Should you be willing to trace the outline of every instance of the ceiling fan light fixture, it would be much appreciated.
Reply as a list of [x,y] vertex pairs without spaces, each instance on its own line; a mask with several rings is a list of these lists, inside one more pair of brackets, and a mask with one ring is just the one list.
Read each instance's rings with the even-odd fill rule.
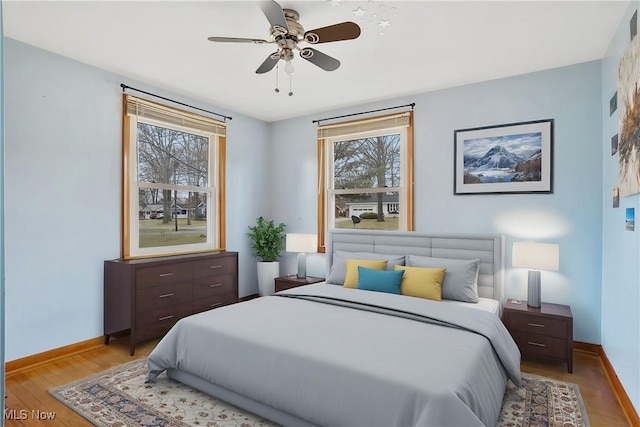
[[290,75],[293,74],[294,70],[294,68],[291,60],[290,59],[286,61],[284,70],[286,74]]

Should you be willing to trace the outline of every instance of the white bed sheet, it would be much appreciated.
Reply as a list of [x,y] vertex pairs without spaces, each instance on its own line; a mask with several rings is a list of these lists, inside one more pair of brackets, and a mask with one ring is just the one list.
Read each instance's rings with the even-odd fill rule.
[[441,300],[440,302],[443,304],[460,306],[487,311],[501,317],[502,311],[502,306],[500,302],[496,300],[487,298],[480,297],[478,303],[470,303],[458,301],[450,300]]

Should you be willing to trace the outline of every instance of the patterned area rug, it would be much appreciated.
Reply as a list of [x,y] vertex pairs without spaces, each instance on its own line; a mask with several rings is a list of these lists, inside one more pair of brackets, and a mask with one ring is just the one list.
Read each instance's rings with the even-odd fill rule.
[[[97,426],[113,427],[148,426],[176,427],[203,426],[230,427],[274,426],[273,423],[169,379],[163,374],[152,383],[144,384],[147,372],[146,358],[121,365],[88,378],[50,390],[50,394]],[[498,425],[500,427],[535,427],[544,426],[555,427],[590,426],[577,385],[523,373],[523,388],[517,388],[509,381]]]

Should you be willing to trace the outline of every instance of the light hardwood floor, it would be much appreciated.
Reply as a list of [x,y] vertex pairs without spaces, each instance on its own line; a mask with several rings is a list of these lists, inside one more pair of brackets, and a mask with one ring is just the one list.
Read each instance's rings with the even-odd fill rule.
[[[91,426],[91,424],[48,394],[48,389],[75,381],[125,362],[147,356],[158,341],[143,343],[136,348],[135,356],[129,356],[128,339],[115,340],[108,346],[102,346],[73,355],[46,362],[34,367],[18,370],[7,375],[6,380],[7,397],[5,403],[7,410],[15,410],[18,415],[20,410],[26,410],[29,416],[26,420],[5,420],[6,427],[57,426],[67,426],[72,427]],[[592,427],[614,427],[630,425],[619,404],[606,377],[601,361],[597,355],[581,351],[574,351],[574,374],[566,373],[566,365],[532,360],[522,361],[522,371],[578,384],[585,404]],[[55,421],[39,420],[31,417],[32,410],[38,410],[45,413],[54,411],[56,415]]]

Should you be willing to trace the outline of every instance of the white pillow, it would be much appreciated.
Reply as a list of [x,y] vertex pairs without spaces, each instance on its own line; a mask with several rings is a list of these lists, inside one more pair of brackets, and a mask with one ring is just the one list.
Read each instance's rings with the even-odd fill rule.
[[373,253],[359,252],[335,251],[333,254],[333,261],[326,283],[342,285],[344,282],[346,274],[346,259],[388,260],[386,270],[394,270],[395,265],[404,265],[405,259],[404,255],[390,255]]
[[480,259],[468,260],[441,258],[411,255],[406,255],[406,266],[437,268],[446,268],[445,274],[442,284],[442,298],[445,299],[476,303],[479,301],[477,289],[477,283]]

